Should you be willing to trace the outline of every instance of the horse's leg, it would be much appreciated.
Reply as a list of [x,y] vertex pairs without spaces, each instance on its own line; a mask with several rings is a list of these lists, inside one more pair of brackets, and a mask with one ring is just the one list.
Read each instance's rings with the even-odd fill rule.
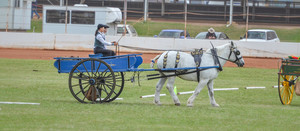
[[168,80],[166,87],[169,91],[170,95],[171,95],[174,102],[176,106],[180,106],[180,102],[177,96],[178,95],[174,93],[174,88],[175,78],[177,77],[173,76],[175,77],[169,77]]
[[210,80],[207,85],[208,89],[208,93],[210,98],[210,102],[213,107],[219,107],[219,104],[216,103],[214,96],[213,84],[213,80]]
[[201,79],[196,88],[192,96],[188,99],[187,104],[187,106],[192,107],[193,105],[193,103],[195,99],[200,92],[207,83],[208,81],[208,79]]
[[160,92],[163,86],[167,79],[168,78],[160,78],[160,79],[157,84],[156,87],[155,96],[154,103],[157,105],[161,105],[160,100]]

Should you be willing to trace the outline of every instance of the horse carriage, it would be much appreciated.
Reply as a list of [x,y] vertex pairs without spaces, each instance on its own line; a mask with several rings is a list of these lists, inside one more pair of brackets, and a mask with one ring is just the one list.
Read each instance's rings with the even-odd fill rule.
[[[149,69],[137,68],[143,63],[142,54],[133,54],[113,56],[103,57],[101,54],[91,55],[87,58],[61,57],[56,57],[55,60],[54,65],[58,70],[59,73],[69,73],[69,78],[68,82],[70,91],[76,100],[82,103],[105,103],[113,101],[122,93],[124,86],[124,72],[156,71],[160,73],[147,76],[147,80],[161,78],[156,87],[155,103],[160,105],[159,98],[159,92],[166,79],[170,78],[175,79],[176,75],[184,79],[189,80],[189,78],[193,78],[193,80],[199,82],[198,88],[203,88],[204,85],[211,85],[209,90],[212,89],[212,80],[216,78],[220,68],[224,65],[227,60],[237,64],[239,66],[243,66],[244,62],[240,52],[237,50],[236,45],[231,42],[231,43],[211,49],[203,53],[202,59],[202,63],[197,66],[194,62],[189,62],[185,60],[194,61],[194,57],[190,54],[184,52],[174,51],[168,51],[156,57],[157,61],[157,69]],[[174,100],[175,104],[180,105],[179,101],[176,95],[174,94],[173,85],[170,87],[166,87],[169,89],[170,93]],[[211,101],[212,105],[218,106],[213,97],[213,91],[210,91]],[[198,80],[194,79],[198,73]],[[178,56],[183,58],[179,59],[178,60]],[[193,96],[192,101],[196,98]],[[167,86],[171,86],[168,82]],[[206,75],[211,73],[211,75]]]
[[[281,64],[281,65],[279,69],[278,76],[278,88],[279,96],[280,100],[283,105],[289,105],[292,101],[294,95],[296,84],[296,80],[297,82],[299,75],[300,77],[300,60],[294,59],[286,59],[284,58],[280,60]],[[298,86],[300,86],[299,84]]]

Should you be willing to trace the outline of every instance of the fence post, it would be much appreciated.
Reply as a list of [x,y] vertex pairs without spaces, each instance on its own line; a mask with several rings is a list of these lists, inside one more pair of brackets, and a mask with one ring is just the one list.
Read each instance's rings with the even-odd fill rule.
[[144,0],[144,22],[146,22],[148,17],[148,0]]
[[286,23],[289,23],[290,9],[290,2],[286,2],[286,17],[287,15],[286,19]]
[[226,23],[227,19],[226,15],[227,13],[227,2],[228,1],[224,0],[224,20]]
[[165,0],[162,0],[161,11],[161,16],[164,16],[165,10]]
[[252,8],[252,20],[254,23],[255,19],[255,8],[256,2],[254,0],[253,2],[252,5],[253,3]]

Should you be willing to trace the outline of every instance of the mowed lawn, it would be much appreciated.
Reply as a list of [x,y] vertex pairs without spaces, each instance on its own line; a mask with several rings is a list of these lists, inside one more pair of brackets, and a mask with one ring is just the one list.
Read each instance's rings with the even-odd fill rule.
[[[124,100],[116,100],[110,103],[104,104],[82,104],[75,100],[68,89],[68,74],[58,74],[53,65],[54,61],[40,60],[32,60],[0,59],[0,102],[29,102],[42,103],[39,105],[18,105],[0,104],[0,130],[89,130],[149,130],[153,131],[160,130],[176,130],[180,131],[185,130],[270,130],[296,130],[300,129],[300,98],[295,96],[291,105],[287,106],[282,106],[279,100],[277,89],[271,87],[277,84],[277,69],[236,68],[224,68],[215,81],[215,88],[239,88],[239,90],[229,91],[215,91],[215,98],[220,107],[216,109],[210,105],[206,87],[196,99],[193,107],[187,107],[186,102],[191,94],[185,95],[179,95],[181,106],[175,106],[166,88],[163,88],[162,92],[168,95],[161,97],[162,106],[157,106],[153,104],[153,98],[138,98],[142,95],[154,94],[156,84],[158,80],[141,81],[141,88],[136,84],[126,80],[124,92],[120,96]],[[176,79],[176,85],[178,92],[194,90],[197,83]],[[261,89],[245,90],[245,86],[265,86],[267,89]],[[130,79],[133,73],[126,73],[126,79]],[[156,72],[142,72],[141,75],[151,74]],[[143,64],[141,68],[148,68],[149,64]]]

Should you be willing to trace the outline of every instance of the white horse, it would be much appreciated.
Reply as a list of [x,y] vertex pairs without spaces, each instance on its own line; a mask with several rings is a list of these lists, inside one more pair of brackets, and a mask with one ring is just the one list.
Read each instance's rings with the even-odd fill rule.
[[[213,107],[219,107],[219,104],[216,103],[214,96],[213,84],[213,80],[216,79],[220,71],[218,68],[211,68],[206,70],[200,71],[199,82],[194,92],[187,102],[187,106],[193,106],[193,103],[197,95],[198,95],[206,84],[208,88],[208,93],[210,98],[210,102]],[[244,61],[240,53],[237,49],[236,45],[231,42],[227,44],[216,47],[216,51],[218,56],[219,62],[221,67],[228,61],[235,63],[237,66],[241,67],[244,65]],[[175,103],[175,105],[180,106],[180,102],[177,96],[174,92],[173,87],[174,89],[175,77],[177,76],[172,76],[170,77],[160,78],[156,86],[155,96],[154,103],[161,106],[160,97],[160,92],[163,86],[168,78],[168,81],[166,86]],[[157,56],[152,60],[151,64],[152,68],[157,59],[157,68],[162,70],[165,55],[167,52],[167,63],[164,68],[175,68],[175,64],[177,51],[167,51]],[[190,54],[182,52],[178,52],[180,53],[180,59],[178,65],[177,63],[177,68],[192,67],[197,67],[194,61],[194,57]],[[203,53],[202,59],[200,67],[217,66],[215,63],[211,49]],[[192,81],[197,81],[198,83],[197,77],[197,73],[189,73],[191,74],[179,75],[181,79]],[[173,73],[165,73],[161,72],[162,75],[175,74]]]

